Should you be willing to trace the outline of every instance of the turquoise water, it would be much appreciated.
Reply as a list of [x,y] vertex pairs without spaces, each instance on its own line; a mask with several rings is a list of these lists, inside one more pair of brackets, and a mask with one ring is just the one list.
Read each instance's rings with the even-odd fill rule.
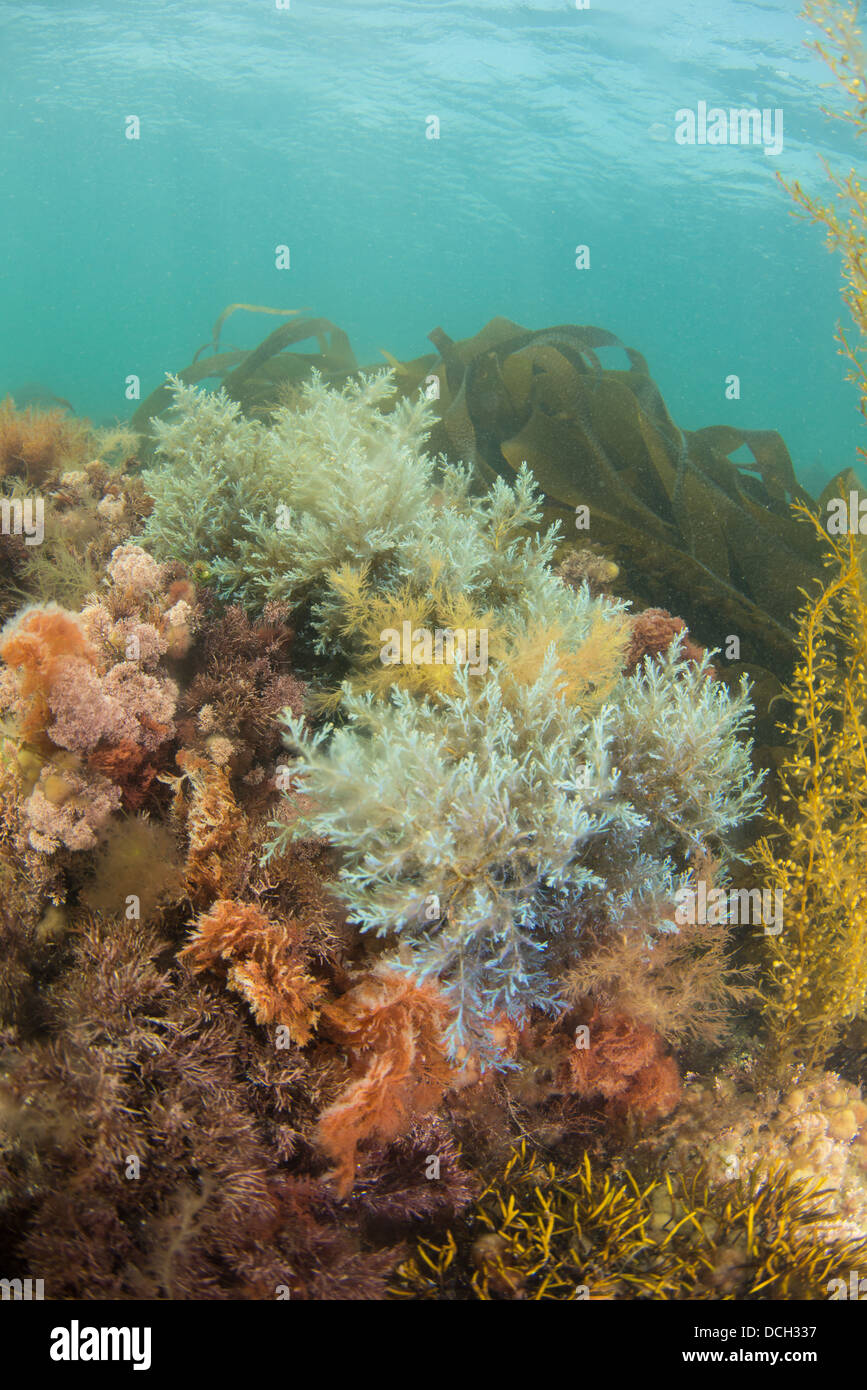
[[[4,207],[0,236],[0,393],[36,380],[99,422],[131,414],[123,383],[134,372],[145,393],[190,360],[224,307],[234,301],[310,309],[345,328],[362,363],[377,361],[380,347],[407,358],[429,350],[426,334],[439,323],[453,338],[469,335],[498,313],[534,328],[565,322],[601,324],[644,353],[676,421],[687,429],[726,422],[782,431],[803,480],[812,485],[853,462],[861,420],[832,336],[842,309],[837,261],[823,250],[823,231],[794,219],[776,172],[825,194],[821,155],[844,172],[861,157],[847,129],[821,115],[827,71],[804,44],[810,35],[795,3],[724,0],[592,0],[584,11],[569,0],[447,2],[359,0],[237,0],[0,4],[0,183]],[[784,148],[776,157],[755,146],[683,146],[674,141],[675,112],[699,104],[783,110]],[[225,345],[252,346],[277,321],[237,314],[224,330]],[[741,400],[725,400],[725,377],[741,376]],[[590,246],[590,269],[574,268],[578,244]],[[290,269],[275,268],[277,245],[290,246]],[[125,138],[130,115],[140,118],[140,139]],[[440,118],[439,140],[425,137],[431,115]]]

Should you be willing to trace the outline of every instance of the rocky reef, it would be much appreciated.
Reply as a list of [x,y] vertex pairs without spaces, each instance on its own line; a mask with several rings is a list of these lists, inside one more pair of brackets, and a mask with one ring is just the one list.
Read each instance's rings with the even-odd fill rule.
[[[360,371],[346,336],[327,319],[231,304],[194,361],[146,398],[128,427],[101,433],[57,405],[0,406],[0,1241],[9,1278],[38,1269],[52,1300],[825,1300],[867,1257],[867,959],[862,879],[867,787],[867,569],[860,535],[837,535],[802,487],[775,431],[677,428],[641,355],[604,330],[571,324],[535,331],[499,318],[463,342],[433,331],[434,354]],[[837,184],[852,221],[792,190],[843,253],[849,306],[863,337],[867,309],[856,224],[866,205],[855,176]],[[857,65],[852,14],[816,0],[828,58],[867,130],[867,79]],[[221,348],[224,321],[242,309],[285,319],[251,352]],[[865,407],[867,382],[858,348],[843,339]]]

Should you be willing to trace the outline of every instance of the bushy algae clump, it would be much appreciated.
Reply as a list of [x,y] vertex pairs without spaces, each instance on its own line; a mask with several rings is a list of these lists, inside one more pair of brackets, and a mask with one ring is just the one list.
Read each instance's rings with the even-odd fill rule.
[[[556,1008],[557,980],[585,921],[627,925],[647,911],[660,917],[687,876],[689,855],[723,839],[759,806],[744,730],[750,713],[746,692],[731,696],[673,642],[661,659],[622,676],[629,631],[621,604],[572,590],[550,571],[558,527],[539,533],[541,504],[527,469],[476,497],[467,469],[435,463],[422,448],[433,418],[424,399],[390,406],[395,387],[386,373],[330,391],[317,378],[305,386],[298,408],[277,411],[270,426],[245,420],[221,392],[210,398],[177,384],[174,418],[157,424],[159,451],[170,464],[150,474],[155,506],[146,531],[159,553],[204,554],[223,593],[253,606],[275,598],[309,614],[321,653],[341,651],[355,676],[343,686],[342,727],[309,734],[300,715],[287,719],[288,736],[302,763],[292,789],[308,792],[317,808],[288,830],[278,825],[277,850],[302,831],[326,838],[343,856],[337,891],[362,930],[400,939],[396,967],[439,982],[453,1008],[452,1050],[478,1045],[498,1012],[522,1020],[531,1007]],[[377,620],[422,636],[418,616],[438,612],[451,622],[460,603],[478,627],[497,635],[489,670],[452,660],[448,680],[428,687],[407,680],[404,669],[431,663],[414,649],[386,673],[370,658]]]
[[645,919],[673,918],[675,892],[689,880],[687,856],[709,838],[721,839],[759,804],[744,731],[749,708],[745,694],[735,698],[674,652],[637,676],[620,680],[599,712],[589,713],[565,693],[553,645],[537,670],[521,681],[506,661],[477,683],[465,671],[456,676],[457,692],[434,702],[397,690],[389,701],[347,694],[347,725],[307,737],[297,718],[286,724],[303,761],[302,786],[316,806],[302,821],[307,830],[326,837],[342,852],[343,866],[335,887],[361,929],[397,937],[399,966],[438,980],[455,1009],[454,1046],[468,1045],[500,1011],[521,1021],[532,1007],[557,1008],[557,981],[580,945],[580,926],[592,922],[642,929]]

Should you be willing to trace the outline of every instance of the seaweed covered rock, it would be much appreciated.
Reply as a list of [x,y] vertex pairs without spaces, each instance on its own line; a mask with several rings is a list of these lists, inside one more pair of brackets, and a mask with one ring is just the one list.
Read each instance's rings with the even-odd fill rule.
[[731,1075],[714,1080],[693,1078],[686,1087],[682,1103],[660,1133],[647,1142],[664,1163],[701,1174],[715,1188],[750,1172],[757,1186],[768,1183],[783,1164],[796,1180],[822,1185],[825,1216],[814,1232],[821,1240],[867,1240],[867,1107],[859,1087],[846,1082],[833,1072],[811,1071],[801,1068],[789,1074],[781,1087],[763,1086],[748,1075]]
[[847,1276],[864,1256],[865,1241],[840,1237],[824,1240],[819,1232],[825,1208],[816,1184],[798,1182],[779,1169],[761,1186],[746,1176],[714,1190],[704,1179],[673,1167],[664,1180],[629,1171],[613,1172],[589,1161],[570,1171],[547,1164],[523,1142],[490,1180],[462,1224],[418,1242],[415,1253],[401,1264],[389,1291],[393,1297],[418,1300],[547,1301],[714,1299],[818,1300],[827,1298],[831,1278]]

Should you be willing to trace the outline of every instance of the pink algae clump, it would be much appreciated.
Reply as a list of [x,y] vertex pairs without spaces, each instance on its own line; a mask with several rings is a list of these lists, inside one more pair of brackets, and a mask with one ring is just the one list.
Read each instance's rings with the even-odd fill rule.
[[53,604],[25,609],[0,635],[0,658],[6,663],[0,688],[0,704],[23,777],[31,846],[48,854],[62,845],[71,850],[93,848],[99,831],[121,803],[135,810],[147,799],[167,755],[162,751],[174,737],[178,686],[159,669],[161,658],[189,641],[197,620],[192,586],[186,586],[184,599],[165,591],[165,568],[136,545],[117,546],[107,567],[107,589],[79,615]]
[[5,630],[6,634],[0,646],[0,656],[9,668],[19,673],[19,699],[21,703],[22,731],[27,738],[44,730],[49,719],[49,696],[54,685],[72,663],[78,672],[96,665],[97,653],[85,635],[76,615],[54,606],[27,609]]

